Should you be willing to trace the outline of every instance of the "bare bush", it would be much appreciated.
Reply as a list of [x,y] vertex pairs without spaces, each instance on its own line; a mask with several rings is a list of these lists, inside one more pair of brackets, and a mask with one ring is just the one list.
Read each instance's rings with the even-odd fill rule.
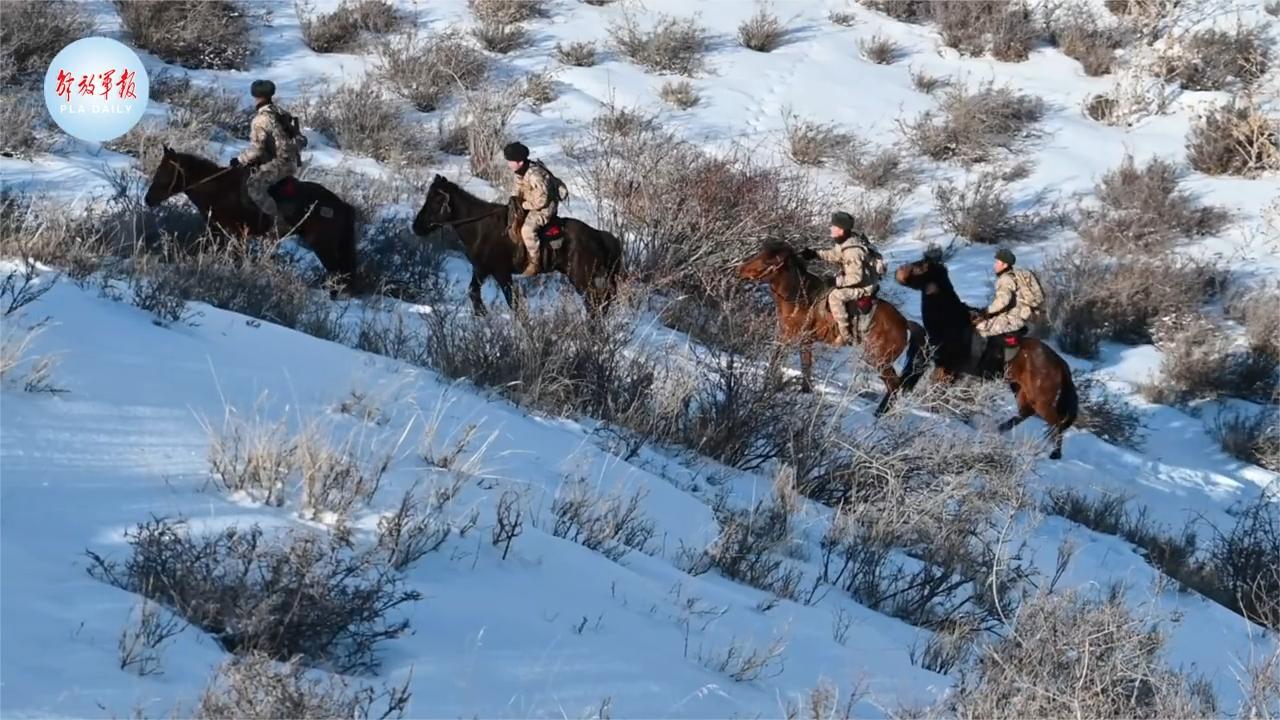
[[528,101],[531,107],[538,109],[558,98],[558,91],[555,79],[555,71],[548,69],[526,75],[523,87],[520,94],[521,98]]
[[859,40],[858,46],[864,58],[874,63],[885,65],[894,63],[903,55],[903,49],[901,45],[889,38],[877,34],[870,37]]
[[249,136],[250,113],[243,107],[239,97],[218,87],[199,86],[192,83],[190,75],[161,72],[151,79],[151,98],[168,103],[170,127],[182,133],[205,139],[216,139],[215,131],[219,131],[232,138],[247,140]]
[[48,127],[48,113],[43,107],[42,99],[34,92],[16,88],[11,89],[7,88],[0,92],[0,156],[9,157],[29,158],[48,149],[52,145],[47,133]]
[[490,22],[504,24],[509,24],[522,22],[546,15],[545,0],[468,0],[468,6],[475,17],[482,22]]
[[506,559],[513,542],[523,531],[523,511],[520,504],[520,495],[514,491],[508,490],[503,492],[496,508],[495,523],[492,530],[491,539],[493,547],[502,547],[502,560]]
[[687,563],[686,571],[696,576],[714,568],[727,578],[769,593],[775,597],[796,600],[799,596],[799,587],[803,574],[798,565],[785,560],[785,555],[795,542],[792,524],[795,511],[793,480],[788,473],[782,473],[775,480],[775,498],[762,500],[747,508],[715,508],[720,530],[719,536],[698,556]]
[[502,147],[508,142],[507,126],[521,100],[519,92],[508,87],[493,86],[478,89],[467,94],[464,107],[466,117],[468,157],[471,173],[501,187],[510,182],[511,174],[501,156]]
[[161,4],[144,0],[114,0],[120,18],[134,45],[154,54],[165,62],[195,69],[246,70],[251,57],[256,50],[256,44],[245,9],[230,0],[172,0]]
[[380,288],[387,293],[410,302],[434,304],[445,297],[447,284],[444,271],[445,253],[439,245],[415,236],[401,217],[385,218],[374,224],[367,224],[362,230],[363,242],[360,253],[361,263],[359,274],[371,286]]
[[977,56],[989,51],[996,59],[1013,62],[1026,60],[1039,33],[1026,3],[1006,0],[934,0],[930,5],[929,12],[938,25],[944,44],[957,50],[962,54]]
[[776,15],[772,14],[764,7],[760,7],[755,14],[739,25],[737,35],[739,44],[743,47],[759,52],[771,52],[782,45],[787,33],[786,28]]
[[580,544],[616,562],[632,550],[646,553],[655,532],[655,523],[644,514],[643,503],[646,494],[643,490],[627,494],[620,487],[608,492],[594,488],[586,479],[578,479],[561,484],[551,506],[551,512],[554,517],[552,535]]
[[1178,167],[1160,158],[1153,158],[1140,168],[1131,156],[1126,155],[1120,166],[1103,175],[1094,188],[1100,207],[1084,209],[1077,221],[1077,230],[1084,241],[1098,249],[1112,254],[1141,253],[1167,249],[1180,239],[1214,234],[1226,223],[1227,215],[1221,208],[1203,206],[1189,193],[1181,187],[1181,173]]
[[454,528],[445,514],[452,493],[435,493],[422,498],[412,489],[403,494],[399,503],[393,511],[379,518],[377,526],[377,546],[385,555],[385,561],[391,568],[402,572],[413,566],[424,556],[440,549],[453,533]]
[[832,10],[828,12],[827,18],[832,23],[844,27],[851,27],[857,24],[858,20],[856,13],[846,11]]
[[1211,429],[1224,451],[1233,457],[1265,468],[1274,472],[1280,472],[1280,415],[1273,407],[1251,413],[1240,411],[1222,413],[1217,416]]
[[693,75],[702,68],[704,54],[709,46],[709,37],[706,30],[693,18],[680,19],[669,16],[659,16],[652,27],[642,28],[634,18],[628,15],[610,29],[620,51],[642,66],[657,72]]
[[1040,595],[1022,606],[1007,636],[986,648],[971,670],[962,674],[948,704],[957,717],[966,719],[1000,716],[1033,717],[1129,717],[1134,718],[1203,717],[1217,710],[1211,686],[1203,679],[1169,667],[1163,659],[1164,635],[1143,618],[1133,616],[1118,591],[1096,600],[1073,591]]
[[927,21],[933,17],[931,0],[858,0],[862,5],[885,14],[899,21],[919,24]]
[[1172,48],[1163,58],[1163,76],[1167,80],[1179,83],[1184,89],[1204,91],[1229,90],[1237,83],[1249,87],[1267,75],[1271,58],[1271,40],[1264,25],[1247,26],[1240,24],[1230,31],[1216,28],[1206,28],[1186,34],[1175,41]]
[[302,7],[295,3],[299,19],[299,26],[305,44],[314,51],[322,53],[345,52],[355,47],[359,39],[360,27],[355,16],[346,4],[340,4],[333,12],[313,14],[304,11]]
[[728,676],[736,682],[752,682],[763,677],[775,677],[783,671],[782,659],[787,643],[785,637],[777,636],[767,646],[755,646],[736,640],[731,641],[729,645],[716,650],[700,649],[697,655],[705,668]]
[[937,91],[951,86],[954,82],[949,78],[932,75],[922,70],[914,69],[909,72],[914,89],[927,94],[932,94]]
[[866,189],[881,190],[895,189],[908,192],[915,189],[917,170],[913,163],[899,150],[893,147],[879,148],[873,153],[862,149],[849,155],[845,163],[850,179]]
[[1044,219],[1032,214],[1015,212],[1013,200],[1006,184],[997,171],[983,171],[960,187],[948,181],[937,184],[934,189],[935,207],[946,230],[973,243],[1000,244],[1022,241],[1032,236]]
[[687,80],[664,82],[659,91],[659,97],[670,105],[678,109],[687,110],[697,105],[700,101],[700,96],[693,84]]
[[329,666],[341,672],[373,671],[378,667],[377,648],[381,643],[399,636],[408,629],[408,621],[390,621],[387,616],[405,604],[420,600],[419,592],[403,589],[401,577],[378,562],[373,551],[356,551],[340,537],[297,532],[272,540],[257,525],[246,530],[233,526],[211,536],[195,536],[181,520],[155,519],[125,533],[131,554],[123,563],[106,559],[88,550],[91,577],[166,605],[193,625],[212,635],[225,650],[240,655],[262,653],[280,661],[300,658],[305,664]]
[[1037,97],[1019,92],[1009,87],[998,87],[989,82],[974,90],[961,87],[950,88],[942,96],[939,111],[926,111],[914,121],[902,124],[902,131],[909,142],[922,154],[935,160],[956,160],[964,163],[981,162],[991,158],[996,149],[1013,150],[1038,134],[1034,126],[1046,112],[1045,104]]
[[1183,316],[1171,315],[1164,317],[1153,333],[1154,339],[1162,354],[1159,378],[1142,386],[1141,391],[1150,401],[1172,404],[1224,397],[1235,397],[1262,402],[1280,402],[1280,357],[1259,348],[1240,348],[1233,342],[1227,329],[1200,314]]
[[[379,43],[377,50],[379,76],[388,83],[394,93],[412,103],[419,111],[428,112],[435,110],[446,99],[458,90],[470,90],[479,87],[488,75],[488,60],[480,51],[472,47],[454,33],[420,34],[414,29],[385,39]],[[370,84],[364,92],[376,93]]]
[[295,442],[295,459],[301,482],[300,515],[306,519],[327,521],[345,519],[355,507],[371,501],[393,459],[396,448],[380,449],[364,447],[358,434],[354,433],[336,444],[324,437],[322,428],[312,425]]
[[1123,47],[1127,39],[1125,31],[1120,26],[1105,24],[1091,7],[1081,2],[1048,7],[1045,11],[1045,30],[1049,41],[1068,56],[1080,62],[1086,76],[1100,76],[1110,72],[1115,64],[1118,50]]
[[564,64],[579,67],[591,67],[597,63],[597,51],[595,43],[590,41],[575,41],[567,44],[556,43],[555,50],[557,59]]
[[1268,115],[1255,104],[1247,102],[1234,102],[1217,106],[1207,111],[1194,121],[1186,142],[1188,164],[1197,170],[1213,175],[1230,175],[1253,176],[1260,173],[1280,169],[1280,120]]
[[381,34],[392,32],[404,25],[407,19],[389,0],[346,0],[344,5],[355,19],[359,28],[367,32]]
[[902,200],[901,196],[894,192],[887,193],[862,193],[848,206],[848,212],[855,218],[855,226],[876,244],[884,244],[896,233],[898,224],[898,214],[901,208]]
[[284,419],[270,424],[257,418],[259,413],[255,411],[251,417],[244,417],[228,406],[220,430],[206,423],[206,431],[210,436],[208,460],[212,477],[224,491],[231,493],[243,493],[252,499],[269,505],[282,506],[287,492],[286,483],[297,467],[297,442]]
[[386,96],[372,83],[341,87],[315,100],[308,108],[308,124],[327,137],[334,146],[344,151],[366,155],[381,162],[407,163],[425,159],[427,151],[419,130],[405,120],[403,110],[399,104]]
[[356,720],[404,718],[412,695],[408,689],[409,677],[402,686],[384,686],[380,691],[368,685],[353,686],[350,680],[340,675],[309,673],[304,663],[291,659],[280,662],[265,654],[250,654],[243,657],[233,657],[220,666],[194,708],[192,717],[198,720],[236,720],[242,718],[349,718]]
[[161,673],[161,658],[165,643],[183,629],[182,624],[165,609],[148,600],[143,600],[135,612],[130,614],[130,622],[122,631],[118,643],[120,669],[129,671],[143,677]]
[[[34,89],[43,83],[45,74],[55,55],[72,42],[94,34],[95,22],[81,3],[64,0],[13,0],[4,4],[4,22],[0,24],[0,85],[7,89],[13,86],[24,86]],[[14,132],[13,128],[6,127],[6,132]]]
[[1213,577],[1213,588],[1207,592],[1202,588],[1196,588],[1248,619],[1272,630],[1280,629],[1280,504],[1276,500],[1277,485],[1274,481],[1271,486],[1262,490],[1256,497],[1232,509],[1236,521],[1230,529],[1213,528],[1213,536],[1209,543],[1206,560],[1207,575]]
[[447,155],[460,157],[468,154],[467,139],[467,126],[464,119],[459,119],[455,117],[442,117],[437,123],[437,129],[436,148]]
[[471,30],[471,34],[480,44],[484,49],[501,54],[506,54],[527,46],[530,39],[527,31],[521,24],[486,21],[482,21]]
[[788,113],[784,118],[784,128],[787,144],[786,148],[788,156],[794,161],[802,165],[817,166],[822,165],[832,159],[848,154],[858,141],[854,135],[834,125],[801,120]]
[[1077,393],[1080,399],[1080,412],[1074,426],[1078,429],[1092,433],[1107,442],[1137,451],[1141,449],[1143,439],[1141,418],[1134,406],[1120,395],[1109,390],[1103,381],[1091,375],[1076,378]]
[[1244,326],[1249,346],[1259,352],[1280,357],[1280,289],[1280,285],[1264,284],[1259,286],[1243,288],[1230,294],[1227,298],[1224,310],[1229,318]]

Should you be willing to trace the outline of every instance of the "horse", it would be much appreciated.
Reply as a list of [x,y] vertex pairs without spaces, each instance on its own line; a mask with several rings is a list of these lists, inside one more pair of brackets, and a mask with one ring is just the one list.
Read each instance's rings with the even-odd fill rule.
[[1017,414],[999,426],[1001,432],[1008,431],[1031,415],[1037,415],[1049,425],[1046,437],[1054,440],[1050,459],[1061,459],[1063,434],[1078,418],[1079,400],[1069,366],[1050,346],[1035,338],[1025,337],[1018,340],[1018,350],[1002,371],[984,365],[974,351],[975,330],[970,319],[974,310],[960,299],[951,282],[946,267],[937,253],[927,252],[921,260],[898,267],[894,275],[899,284],[921,292],[921,315],[929,341],[935,349],[932,359],[936,366],[935,378],[947,383],[963,375],[989,379],[1002,377],[1008,381],[1018,406]]
[[[265,236],[275,231],[275,220],[257,207],[242,189],[250,171],[248,167],[223,167],[214,162],[192,154],[177,152],[165,145],[162,157],[144,197],[145,205],[153,208],[177,194],[185,194],[205,218],[209,228],[234,237]],[[318,183],[299,181],[291,177],[275,184],[269,191],[276,201],[284,223],[300,236],[301,244],[314,252],[328,274],[352,292],[357,292],[356,213],[354,208]]]
[[[526,264],[527,253],[522,243],[511,236],[510,229],[518,206],[487,202],[472,195],[438,173],[429,186],[424,203],[413,222],[412,231],[422,238],[444,225],[451,226],[459,238],[473,271],[469,287],[469,296],[477,315],[484,315],[487,311],[481,297],[481,286],[491,276],[498,283],[509,306],[516,310],[518,300],[512,293],[512,279]],[[559,218],[563,243],[557,251],[544,246],[544,268],[561,272],[583,297],[589,311],[603,311],[614,297],[623,267],[621,243],[611,234],[572,218]]]
[[[809,272],[805,262],[788,243],[776,241],[766,244],[762,250],[739,265],[737,274],[743,279],[768,283],[777,308],[780,331],[785,342],[799,342],[803,392],[812,392],[813,341],[836,346],[840,334],[827,302],[827,295],[833,287],[832,281]],[[919,324],[909,321],[890,302],[878,299],[865,338],[861,343],[865,360],[878,372],[886,390],[874,413],[878,416],[885,412],[896,395],[903,390],[911,391],[924,371],[920,350],[924,343],[925,331]],[[899,375],[893,363],[906,350],[905,374]]]

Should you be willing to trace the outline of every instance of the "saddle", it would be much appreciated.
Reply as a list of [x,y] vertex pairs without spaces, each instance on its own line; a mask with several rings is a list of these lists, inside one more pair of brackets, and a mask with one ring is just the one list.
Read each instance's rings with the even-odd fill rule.
[[1028,334],[1028,330],[1024,328],[1012,333],[1008,333],[985,338],[976,331],[972,333],[971,354],[971,364],[980,370],[989,369],[992,373],[1001,374],[1003,370],[1020,352],[1023,338]]
[[[541,259],[540,264],[545,273],[555,266],[555,255],[563,246],[566,233],[563,219],[554,216],[549,222],[538,230]],[[507,229],[509,238],[515,247],[517,266],[524,263],[525,248],[520,231],[527,213],[514,199],[508,203],[509,224]]]

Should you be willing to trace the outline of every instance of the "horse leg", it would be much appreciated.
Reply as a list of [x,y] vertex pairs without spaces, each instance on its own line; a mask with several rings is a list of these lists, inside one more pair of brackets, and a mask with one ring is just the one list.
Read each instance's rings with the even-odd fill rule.
[[512,275],[496,274],[493,276],[498,283],[506,301],[513,312],[519,313],[521,309],[521,299],[518,293],[514,290]]
[[1016,399],[1018,406],[1018,414],[1002,423],[999,427],[1000,432],[1007,432],[1030,416],[1037,414],[1036,410],[1031,401],[1024,392],[1018,392]]
[[1051,400],[1047,402],[1039,401],[1035,402],[1035,413],[1049,425],[1045,435],[1046,439],[1051,439],[1054,444],[1049,456],[1050,459],[1060,459],[1062,455],[1062,449],[1063,437],[1066,427],[1069,423],[1065,422],[1054,402]]
[[812,345],[805,344],[801,347],[800,354],[801,376],[801,393],[812,393],[813,389],[811,379],[812,375],[813,355]]
[[476,315],[482,317],[488,314],[482,299],[482,286],[487,276],[473,269],[473,274],[469,285],[468,294],[473,306],[474,311]]
[[886,364],[881,367],[879,374],[885,386],[886,390],[874,413],[876,417],[880,417],[887,409],[901,387],[901,378],[891,364]]

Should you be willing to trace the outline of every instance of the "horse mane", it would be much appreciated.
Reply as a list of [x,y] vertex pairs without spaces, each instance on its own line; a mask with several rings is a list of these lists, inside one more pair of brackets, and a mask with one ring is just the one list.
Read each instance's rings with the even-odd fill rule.
[[441,189],[449,193],[455,193],[461,196],[465,200],[477,203],[493,205],[501,205],[505,204],[485,200],[476,196],[442,175],[436,175],[431,186],[434,189]]
[[800,281],[799,285],[795,288],[788,299],[795,302],[801,294],[816,297],[825,293],[833,284],[832,279],[816,274],[809,270],[807,263],[788,241],[777,239],[766,240],[763,245],[765,252],[785,254],[787,267],[795,271]]
[[178,158],[188,163],[192,166],[190,169],[196,172],[204,171],[212,172],[223,168],[216,162],[192,153],[174,151],[174,155]]

